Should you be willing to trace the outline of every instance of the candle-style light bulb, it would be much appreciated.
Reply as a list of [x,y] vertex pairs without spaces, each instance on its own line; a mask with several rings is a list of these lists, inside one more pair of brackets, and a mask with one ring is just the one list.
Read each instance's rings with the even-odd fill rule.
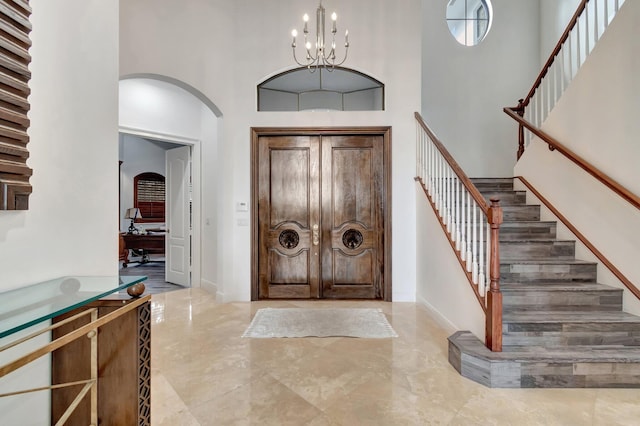
[[309,42],[307,42],[305,46],[307,50],[310,50],[311,48],[311,43]]
[[298,34],[296,29],[293,29],[291,32],[291,34],[294,39],[296,38]]
[[337,19],[337,15],[334,11],[331,16],[332,22],[332,32],[335,34],[337,30],[336,23]]
[[303,30],[305,34],[308,33],[308,24],[309,18],[308,14],[305,13],[303,16],[304,25],[304,29]]

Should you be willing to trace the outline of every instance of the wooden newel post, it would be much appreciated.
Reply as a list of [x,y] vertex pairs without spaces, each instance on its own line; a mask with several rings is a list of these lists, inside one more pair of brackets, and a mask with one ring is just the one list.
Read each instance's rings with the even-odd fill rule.
[[499,283],[500,273],[499,238],[499,231],[500,225],[503,221],[503,212],[498,199],[492,197],[488,215],[491,232],[490,261],[490,285],[489,290],[486,295],[487,299],[486,324],[485,329],[486,339],[485,344],[491,351],[498,352],[502,352],[502,296]]
[[[517,159],[519,160],[523,154],[525,149],[524,142],[524,126],[521,124],[519,124],[518,143]],[[525,110],[524,99],[519,99],[518,106],[516,111],[519,116],[523,118]]]

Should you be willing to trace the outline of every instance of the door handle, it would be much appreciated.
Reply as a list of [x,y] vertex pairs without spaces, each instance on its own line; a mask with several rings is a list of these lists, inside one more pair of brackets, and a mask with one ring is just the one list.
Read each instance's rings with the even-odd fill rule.
[[313,237],[313,245],[316,246],[319,244],[319,229],[318,224],[314,224],[313,227],[312,235]]

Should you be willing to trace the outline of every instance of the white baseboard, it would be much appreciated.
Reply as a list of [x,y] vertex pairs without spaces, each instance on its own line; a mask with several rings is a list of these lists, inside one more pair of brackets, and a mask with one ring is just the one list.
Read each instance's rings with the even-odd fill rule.
[[448,334],[453,334],[460,330],[452,323],[434,307],[425,299],[417,295],[417,302],[423,306],[433,317],[436,322],[442,327],[443,327]]
[[203,279],[200,280],[201,288],[203,289],[210,293],[215,294],[217,299],[218,297],[218,289],[216,284],[210,281]]

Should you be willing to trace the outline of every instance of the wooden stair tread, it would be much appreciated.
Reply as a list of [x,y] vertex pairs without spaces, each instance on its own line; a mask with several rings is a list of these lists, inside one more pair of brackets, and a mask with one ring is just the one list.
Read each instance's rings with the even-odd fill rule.
[[558,265],[567,264],[590,265],[594,265],[598,262],[586,261],[579,259],[563,259],[543,258],[540,259],[517,259],[501,261],[500,264],[502,265],[519,264],[535,264]]
[[621,311],[559,311],[555,310],[551,311],[514,311],[503,313],[503,323],[554,323],[558,322],[571,323],[636,323],[640,324],[640,317],[632,314]]
[[501,283],[501,291],[506,292],[524,292],[547,291],[624,291],[618,288],[594,282],[547,282],[545,283],[537,282],[535,283],[529,283],[525,284],[521,283]]

